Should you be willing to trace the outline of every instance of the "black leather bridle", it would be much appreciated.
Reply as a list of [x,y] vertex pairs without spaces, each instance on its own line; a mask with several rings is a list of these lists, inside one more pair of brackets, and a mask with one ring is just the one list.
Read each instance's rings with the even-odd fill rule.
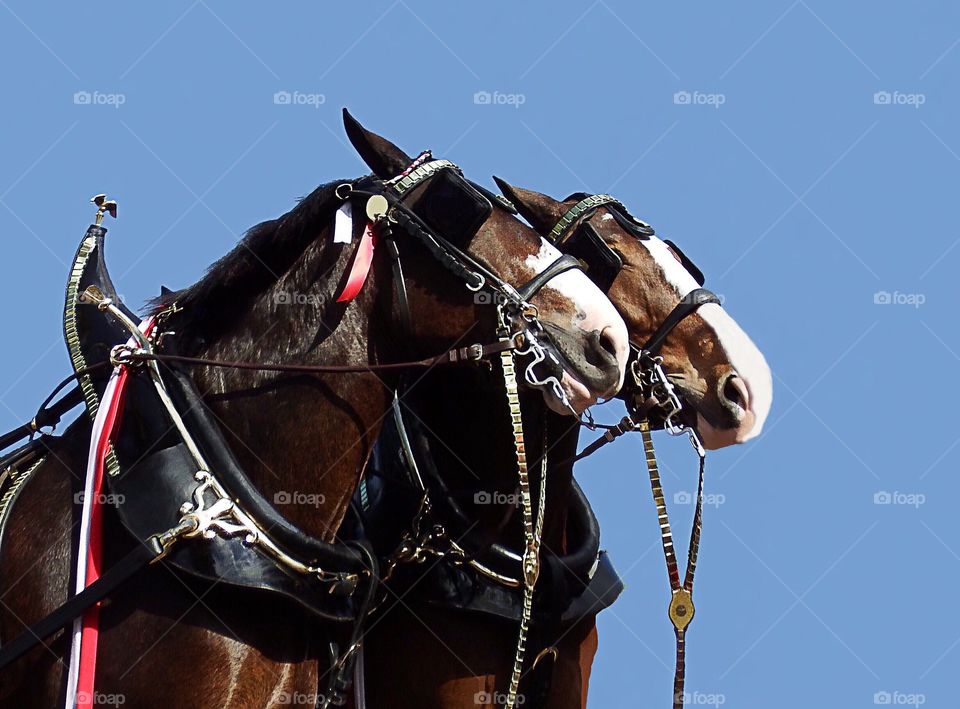
[[[683,297],[642,345],[630,343],[631,354],[629,370],[632,381],[626,383],[622,394],[627,401],[632,413],[646,415],[651,407],[650,402],[661,410],[665,429],[672,434],[688,433],[699,451],[699,442],[692,430],[673,420],[683,407],[672,384],[662,369],[661,349],[667,337],[681,322],[707,303],[720,304],[720,299],[708,289],[702,287],[704,282],[703,274],[683,252],[670,241],[665,242],[700,286]],[[627,233],[639,240],[647,240],[656,235],[654,229],[648,224],[634,217],[620,201],[610,195],[593,195],[579,195],[581,199],[563,215],[546,237],[562,251],[577,258],[585,265],[587,274],[604,292],[608,292],[623,265],[621,257],[605,242],[590,221],[600,207],[604,207]]]

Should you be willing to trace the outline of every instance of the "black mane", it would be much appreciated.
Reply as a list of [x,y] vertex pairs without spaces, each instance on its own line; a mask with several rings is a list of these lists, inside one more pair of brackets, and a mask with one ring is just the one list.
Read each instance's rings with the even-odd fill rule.
[[178,291],[166,292],[148,303],[149,311],[155,314],[174,302],[185,311],[177,320],[181,328],[200,319],[209,320],[213,316],[219,317],[238,310],[237,306],[250,300],[272,286],[297,260],[317,238],[320,231],[332,216],[339,204],[335,196],[336,186],[349,180],[338,180],[320,186],[299,201],[296,207],[278,218],[262,222],[249,229],[233,249],[210,266],[203,277],[192,285]]

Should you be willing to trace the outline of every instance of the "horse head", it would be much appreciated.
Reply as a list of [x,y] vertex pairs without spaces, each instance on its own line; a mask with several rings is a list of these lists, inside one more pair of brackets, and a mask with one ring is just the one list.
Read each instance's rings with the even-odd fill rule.
[[[702,274],[674,243],[658,238],[649,226],[630,216],[618,201],[600,196],[584,204],[587,195],[577,193],[561,201],[540,193],[512,186],[497,178],[498,186],[540,234],[559,236],[558,248],[575,254],[588,264],[591,277],[605,290],[627,323],[631,343],[638,349],[652,337],[680,303],[702,285]],[[664,369],[686,405],[680,415],[683,423],[695,427],[705,447],[713,449],[749,440],[760,433],[772,403],[772,376],[762,353],[719,303],[706,301],[668,331],[659,351]],[[583,210],[570,211],[583,203]]]
[[[512,287],[531,306],[543,328],[538,332],[529,332],[551,356],[547,362],[528,362],[526,381],[532,384],[554,377],[560,388],[543,387],[545,399],[552,409],[567,413],[571,407],[578,413],[602,398],[613,396],[623,383],[629,348],[625,324],[608,299],[573,262],[557,269],[562,253],[514,216],[502,201],[478,185],[466,182],[469,197],[463,200],[456,185],[434,185],[437,175],[415,185],[403,199],[414,212],[428,210],[433,223],[446,226],[440,232],[459,233],[454,245]],[[423,270],[423,254],[415,251],[407,266],[413,327],[421,333],[432,327],[435,336],[455,337],[484,315],[476,308],[459,309],[438,306],[435,274]],[[369,131],[344,110],[344,119],[349,139],[378,179],[391,181],[406,173],[424,157],[414,159],[388,140]],[[529,369],[536,365],[545,369],[546,377]],[[485,305],[483,296],[470,297],[475,304]],[[474,207],[478,201],[491,204],[486,210]],[[439,198],[444,202],[442,208],[428,203]]]

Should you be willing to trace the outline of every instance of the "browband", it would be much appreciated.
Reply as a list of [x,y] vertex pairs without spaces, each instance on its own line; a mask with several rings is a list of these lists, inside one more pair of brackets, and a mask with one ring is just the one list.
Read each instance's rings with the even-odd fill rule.
[[626,207],[613,196],[606,194],[600,194],[586,197],[568,210],[553,228],[546,237],[550,241],[555,243],[571,225],[584,213],[608,204],[613,205],[626,212]]

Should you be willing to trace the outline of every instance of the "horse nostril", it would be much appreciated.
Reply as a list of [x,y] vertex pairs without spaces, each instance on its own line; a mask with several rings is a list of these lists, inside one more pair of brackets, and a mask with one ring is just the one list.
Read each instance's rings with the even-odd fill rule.
[[607,327],[599,335],[598,345],[603,350],[615,358],[617,355],[617,343],[611,331],[611,328]]
[[745,411],[748,409],[749,397],[745,384],[741,378],[734,372],[728,375],[723,382],[721,390],[721,398],[733,407],[741,409]]

